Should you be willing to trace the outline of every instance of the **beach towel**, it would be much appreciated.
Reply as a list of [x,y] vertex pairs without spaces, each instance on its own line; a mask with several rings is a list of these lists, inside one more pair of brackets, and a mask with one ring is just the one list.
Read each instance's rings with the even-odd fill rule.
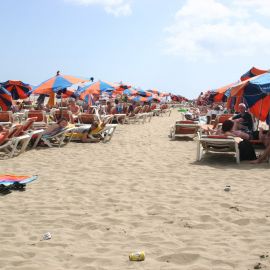
[[2,185],[9,186],[18,183],[16,184],[20,184],[24,185],[33,181],[37,179],[38,176],[37,175],[29,176],[25,176],[7,175],[0,175],[0,185]]

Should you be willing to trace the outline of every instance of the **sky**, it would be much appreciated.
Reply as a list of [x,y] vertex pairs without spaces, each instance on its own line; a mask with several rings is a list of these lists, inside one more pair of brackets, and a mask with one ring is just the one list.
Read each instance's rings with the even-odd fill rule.
[[154,88],[166,92],[170,92],[192,98],[197,97],[201,91],[215,89],[239,80],[240,76],[254,66],[261,69],[269,69],[270,43],[270,0],[264,0],[76,0],[0,0],[0,19],[1,31],[0,54],[0,81],[13,79],[36,85],[55,75],[58,69],[63,74],[99,79],[111,82],[126,82],[146,90]]

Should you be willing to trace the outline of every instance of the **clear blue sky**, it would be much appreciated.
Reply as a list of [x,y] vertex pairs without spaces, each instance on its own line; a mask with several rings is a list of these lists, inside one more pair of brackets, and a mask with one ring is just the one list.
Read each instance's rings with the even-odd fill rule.
[[16,79],[36,85],[54,75],[58,69],[64,74],[81,76],[115,82],[121,80],[132,83],[145,89],[156,88],[160,90],[181,94],[190,98],[196,97],[202,91],[216,88],[235,81],[252,66],[264,69],[269,69],[270,23],[270,1],[258,0],[201,0],[58,0],[0,0],[0,22],[1,28],[0,59],[0,81]]

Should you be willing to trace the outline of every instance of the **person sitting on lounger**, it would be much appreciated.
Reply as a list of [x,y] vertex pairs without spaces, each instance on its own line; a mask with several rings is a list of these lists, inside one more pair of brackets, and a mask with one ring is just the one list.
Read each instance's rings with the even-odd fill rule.
[[225,120],[222,126],[221,130],[217,130],[217,131],[209,129],[208,130],[210,134],[221,135],[237,137],[239,137],[242,139],[248,140],[249,139],[249,135],[248,134],[244,132],[239,130],[235,130],[235,122],[231,120]]
[[235,129],[240,130],[250,135],[250,137],[252,136],[253,132],[253,122],[251,114],[247,111],[246,105],[244,103],[240,103],[238,107],[239,107],[239,113],[231,118],[233,119],[236,124],[235,127]]
[[0,126],[0,144],[2,144],[6,141],[8,140],[9,130],[5,128],[2,126]]
[[79,114],[80,114],[80,107],[76,104],[75,100],[71,99],[70,98],[68,108],[72,113],[75,117],[76,116]]
[[43,133],[43,136],[51,136],[55,135],[63,130],[67,127],[68,123],[68,122],[65,118],[61,118],[57,123],[49,126],[47,128]]

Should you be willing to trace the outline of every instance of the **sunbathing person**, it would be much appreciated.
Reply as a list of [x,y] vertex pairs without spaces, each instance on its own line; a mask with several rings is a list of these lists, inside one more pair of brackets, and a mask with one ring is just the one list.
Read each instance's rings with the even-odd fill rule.
[[49,125],[43,133],[43,136],[51,136],[55,135],[63,130],[67,127],[68,123],[66,119],[65,118],[61,118],[57,123],[50,125]]
[[90,130],[87,136],[90,141],[93,142],[98,142],[104,139],[100,133],[100,132],[106,125],[106,123],[101,121],[99,122],[95,121],[91,126]]
[[5,128],[2,126],[0,126],[0,144],[2,144],[8,140],[9,130]]
[[242,131],[238,130],[235,130],[235,122],[231,120],[225,120],[223,124],[222,123],[222,128],[218,130],[214,130],[208,129],[209,133],[208,131],[209,134],[222,135],[226,136],[239,137],[242,139],[248,140],[250,136],[246,133]]

